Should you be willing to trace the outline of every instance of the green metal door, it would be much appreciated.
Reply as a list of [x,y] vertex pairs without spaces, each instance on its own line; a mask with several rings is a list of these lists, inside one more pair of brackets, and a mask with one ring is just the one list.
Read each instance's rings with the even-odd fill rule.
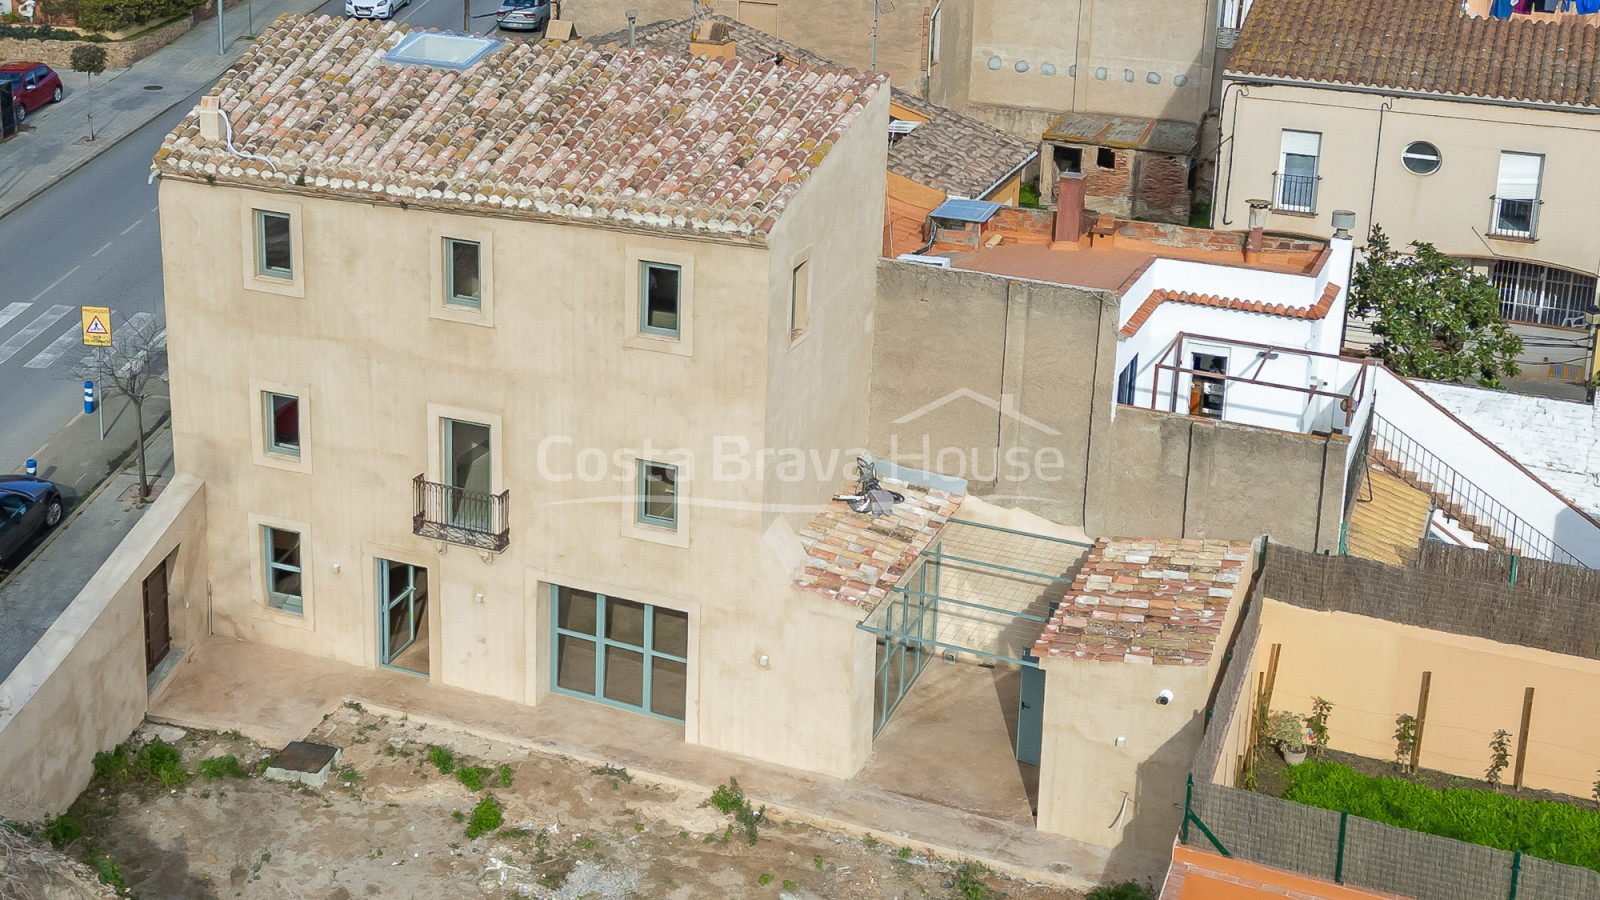
[[[1023,665],[1020,670],[1021,675],[1015,756],[1018,761],[1037,766],[1040,761],[1045,690],[1045,671],[1032,665]],[[1024,658],[1030,660],[1034,658],[1031,653],[1025,653]]]

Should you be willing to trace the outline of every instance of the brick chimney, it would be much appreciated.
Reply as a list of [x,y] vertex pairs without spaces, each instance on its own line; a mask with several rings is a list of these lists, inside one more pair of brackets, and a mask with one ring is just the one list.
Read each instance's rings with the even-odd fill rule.
[[1265,200],[1248,200],[1249,213],[1248,218],[1248,230],[1244,246],[1244,257],[1246,262],[1254,262],[1259,258],[1262,247],[1264,227],[1270,206],[1270,202]]
[[1053,242],[1070,243],[1077,243],[1082,235],[1086,184],[1082,173],[1069,173],[1061,173],[1057,194],[1057,207],[1053,238]]

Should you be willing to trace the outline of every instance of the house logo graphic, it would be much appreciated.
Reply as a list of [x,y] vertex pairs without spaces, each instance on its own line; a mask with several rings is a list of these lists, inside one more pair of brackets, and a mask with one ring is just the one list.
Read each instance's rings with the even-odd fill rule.
[[1002,417],[1009,418],[1021,424],[1050,436],[1059,436],[1061,432],[1016,410],[1014,404],[1014,395],[1002,393],[999,401],[968,388],[959,388],[893,421],[894,425],[906,425],[957,400],[965,399],[973,401],[999,413]]

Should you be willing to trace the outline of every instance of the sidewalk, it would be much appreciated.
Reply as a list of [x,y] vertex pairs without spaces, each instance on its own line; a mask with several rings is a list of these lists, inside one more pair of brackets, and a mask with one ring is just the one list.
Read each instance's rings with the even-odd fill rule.
[[69,71],[59,71],[65,87],[65,98],[30,115],[22,133],[0,146],[0,217],[5,215],[179,104],[196,102],[191,95],[210,87],[249,45],[237,39],[247,33],[252,15],[257,32],[281,14],[313,10],[324,0],[251,0],[250,12],[243,3],[224,12],[228,54],[220,56],[216,21],[203,22],[183,37],[126,69],[110,69],[94,79],[93,102],[96,141],[87,142],[89,94],[85,75]]
[[[132,410],[117,416],[118,406],[107,408],[108,438],[100,442],[96,417],[80,415],[62,429],[39,453],[40,475],[57,481],[68,504],[67,519],[46,537],[27,560],[19,563],[15,575],[0,584],[0,681],[10,674],[73,600],[142,516],[146,508],[135,502],[138,480],[134,457],[134,431]],[[147,466],[155,492],[171,478],[174,470],[170,429],[155,427],[166,415],[166,400],[153,398],[146,403],[146,430],[155,432],[146,445]],[[125,456],[128,464],[107,478],[107,472]]]

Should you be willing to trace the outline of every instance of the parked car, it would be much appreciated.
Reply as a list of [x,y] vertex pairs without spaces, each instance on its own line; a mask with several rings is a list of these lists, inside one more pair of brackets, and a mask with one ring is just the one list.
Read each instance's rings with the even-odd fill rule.
[[495,13],[499,29],[506,30],[544,30],[548,25],[552,14],[551,0],[503,0]]
[[10,82],[16,105],[16,119],[18,126],[24,121],[28,113],[46,104],[59,102],[64,94],[61,80],[51,67],[42,63],[14,61],[0,63],[0,78]]
[[345,5],[346,15],[357,18],[372,18],[391,19],[403,7],[410,4],[411,0],[346,0]]
[[36,535],[59,524],[62,519],[64,507],[60,493],[53,483],[44,479],[20,475],[0,475],[0,561],[14,554]]

